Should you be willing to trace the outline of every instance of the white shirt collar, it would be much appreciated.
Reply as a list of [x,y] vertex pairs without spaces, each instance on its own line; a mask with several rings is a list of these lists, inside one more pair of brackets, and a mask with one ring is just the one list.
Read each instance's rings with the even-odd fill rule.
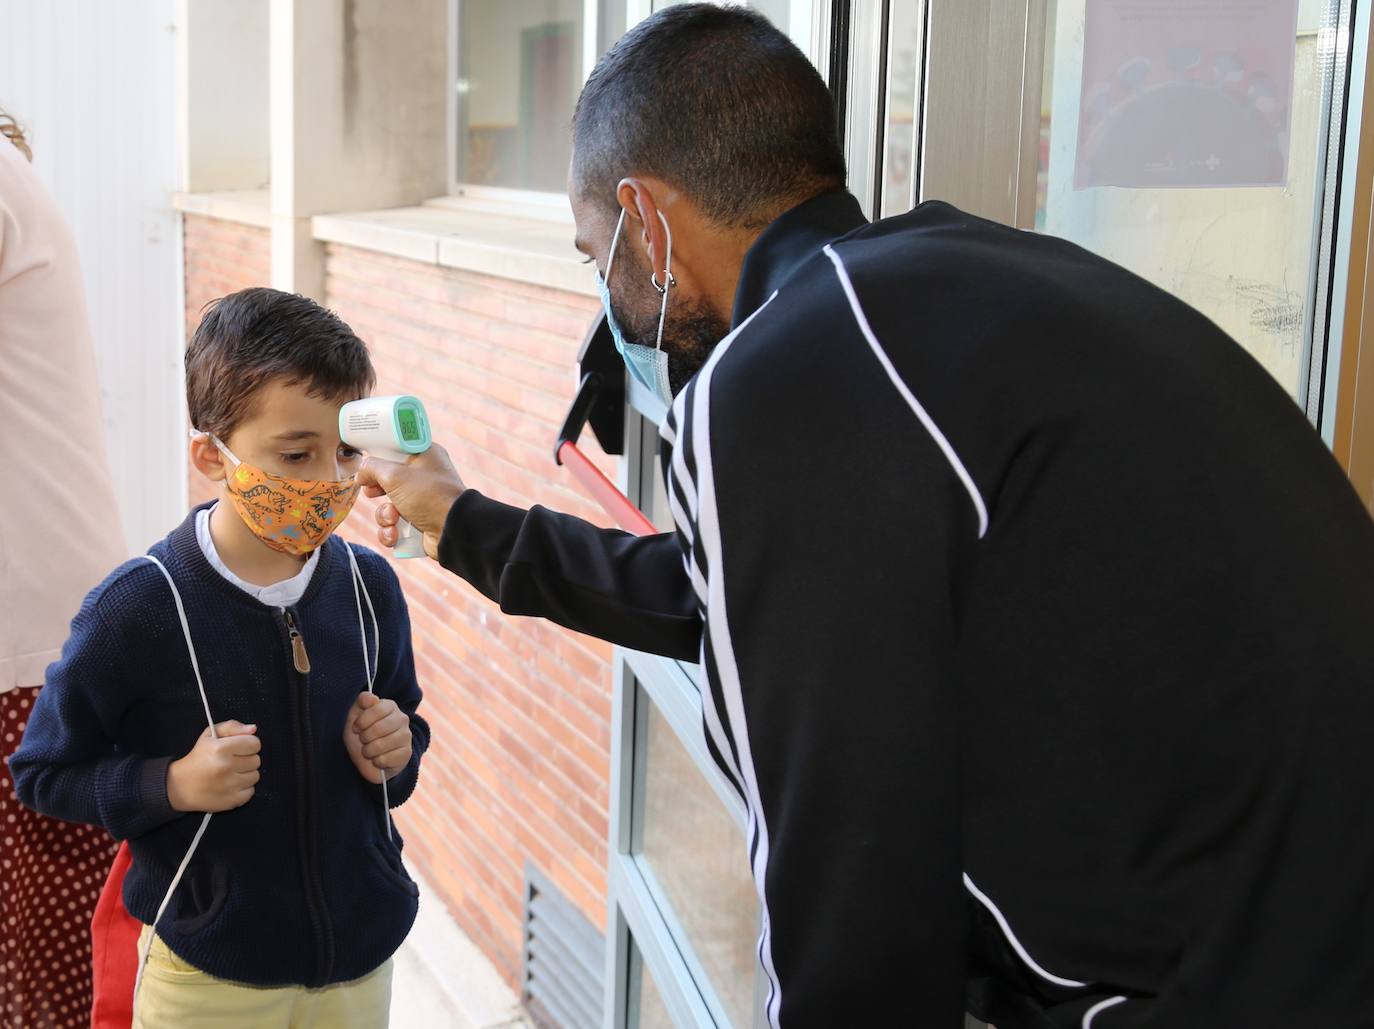
[[221,576],[262,603],[278,607],[292,606],[299,602],[308,587],[318,562],[320,550],[316,549],[309,557],[300,571],[290,578],[265,586],[250,583],[235,574],[223,561],[218,553],[210,531],[210,516],[217,504],[198,512],[195,525],[197,541],[206,559]]

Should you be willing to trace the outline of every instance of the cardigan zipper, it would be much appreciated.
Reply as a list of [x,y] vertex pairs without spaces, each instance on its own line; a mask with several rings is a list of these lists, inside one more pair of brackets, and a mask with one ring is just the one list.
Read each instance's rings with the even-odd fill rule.
[[294,671],[292,695],[295,721],[293,734],[297,753],[297,799],[300,816],[297,821],[298,842],[304,873],[306,907],[315,936],[317,965],[315,982],[310,985],[323,986],[328,982],[334,959],[331,921],[321,883],[315,815],[315,775],[309,705],[309,660],[305,642],[292,609],[282,608],[282,614],[288,637]]
[[293,664],[297,672],[307,674],[311,670],[309,658],[303,636],[296,627],[292,613],[288,608],[283,610],[292,648]]

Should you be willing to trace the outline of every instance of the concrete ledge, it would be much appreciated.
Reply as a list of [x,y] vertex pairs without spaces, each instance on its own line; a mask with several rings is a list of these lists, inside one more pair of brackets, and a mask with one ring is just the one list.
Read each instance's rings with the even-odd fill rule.
[[499,1029],[533,1029],[516,996],[489,961],[451,918],[436,894],[408,861],[407,869],[420,887],[420,907],[415,926],[395,957],[391,1025],[396,1029]]
[[174,193],[172,200],[172,208],[186,214],[194,214],[261,228],[269,229],[271,224],[270,190],[264,188],[256,190],[241,190],[195,193]]
[[536,217],[523,217],[487,209],[465,209],[443,200],[420,206],[377,211],[318,215],[311,219],[315,238],[427,263],[520,281],[591,297],[597,296],[594,277],[573,248],[574,227],[565,221]]

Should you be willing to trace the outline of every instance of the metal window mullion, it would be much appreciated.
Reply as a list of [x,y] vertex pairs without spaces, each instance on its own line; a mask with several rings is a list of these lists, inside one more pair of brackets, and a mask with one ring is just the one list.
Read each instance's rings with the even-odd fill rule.
[[616,889],[613,871],[617,862],[630,851],[633,822],[632,807],[635,799],[634,768],[634,706],[632,701],[627,702],[627,690],[632,684],[631,674],[623,661],[617,658],[613,665],[613,691],[611,721],[611,753],[608,824],[608,886],[604,1029],[625,1029],[625,1007],[628,985],[628,933]]
[[885,128],[883,121],[887,56],[883,43],[886,37],[887,0],[849,0],[847,72],[837,78],[837,68],[831,67],[831,82],[842,84],[842,95],[838,99],[844,104],[845,152],[848,165],[850,190],[870,217],[876,217],[881,200],[881,178]]
[[446,103],[446,119],[447,177],[448,191],[451,195],[459,191],[458,175],[459,103],[458,91],[460,12],[460,0],[448,0],[447,8],[448,56],[446,83],[447,94]]
[[[1356,178],[1362,132],[1369,131],[1364,102],[1370,48],[1374,43],[1374,19],[1371,15],[1371,3],[1363,2],[1356,5],[1350,43],[1351,62],[1347,106],[1344,122],[1344,133],[1347,141],[1342,158],[1340,175],[1348,187],[1341,191],[1337,205],[1330,314],[1319,430],[1328,446],[1334,446],[1338,412],[1339,382],[1346,328],[1345,320],[1350,267],[1354,231],[1354,207],[1359,185]],[[1367,226],[1360,226],[1358,236],[1354,236],[1360,246],[1367,245]],[[1356,282],[1352,288],[1364,290],[1364,282]]]
[[1020,227],[1033,226],[1035,155],[1038,144],[1039,81],[1044,59],[1045,0],[928,0],[924,47],[925,57],[920,111],[919,200],[945,199],[973,214]]
[[1337,295],[1332,288],[1335,269],[1337,221],[1343,183],[1342,156],[1348,142],[1344,131],[1353,62],[1350,44],[1353,16],[1351,0],[1330,0],[1326,25],[1318,35],[1329,38],[1330,61],[1323,60],[1321,113],[1317,157],[1321,185],[1314,198],[1313,235],[1309,263],[1308,295],[1312,304],[1303,328],[1303,343],[1299,381],[1304,394],[1299,398],[1311,423],[1320,428],[1330,347],[1333,307]]
[[[718,1024],[707,1005],[667,924],[660,914],[657,903],[636,862],[629,855],[620,854],[612,856],[609,876],[612,895],[625,924],[627,969],[624,977],[628,988],[628,955],[631,941],[638,950],[676,1026],[694,1029],[717,1029]],[[618,999],[623,1009],[629,988]],[[618,1028],[626,1024],[623,1013]]]

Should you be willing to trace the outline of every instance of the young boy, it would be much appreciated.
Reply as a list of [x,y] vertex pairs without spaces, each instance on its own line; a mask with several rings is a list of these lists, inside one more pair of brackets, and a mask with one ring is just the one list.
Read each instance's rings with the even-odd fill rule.
[[[136,1002],[135,1026],[372,1029],[387,1025],[392,955],[409,932],[417,910],[417,889],[400,862],[401,841],[383,808],[383,780],[393,808],[412,794],[430,731],[420,716],[406,603],[388,562],[364,547],[353,547],[364,590],[356,592],[347,543],[329,538],[357,497],[353,477],[361,455],[339,441],[340,404],[369,394],[375,377],[365,346],[339,318],[305,298],[259,287],[225,297],[207,311],[186,354],[187,398],[193,427],[192,460],[199,471],[221,484],[219,500],[198,508],[152,551],[177,586],[204,687],[203,703],[172,589],[159,567],[143,557],[123,564],[86,598],[10,764],[22,802],[48,815],[102,826],[130,844],[134,861],[123,886],[124,905],[146,925],[141,943],[151,948]],[[215,812],[151,939],[158,907],[205,813]]]

